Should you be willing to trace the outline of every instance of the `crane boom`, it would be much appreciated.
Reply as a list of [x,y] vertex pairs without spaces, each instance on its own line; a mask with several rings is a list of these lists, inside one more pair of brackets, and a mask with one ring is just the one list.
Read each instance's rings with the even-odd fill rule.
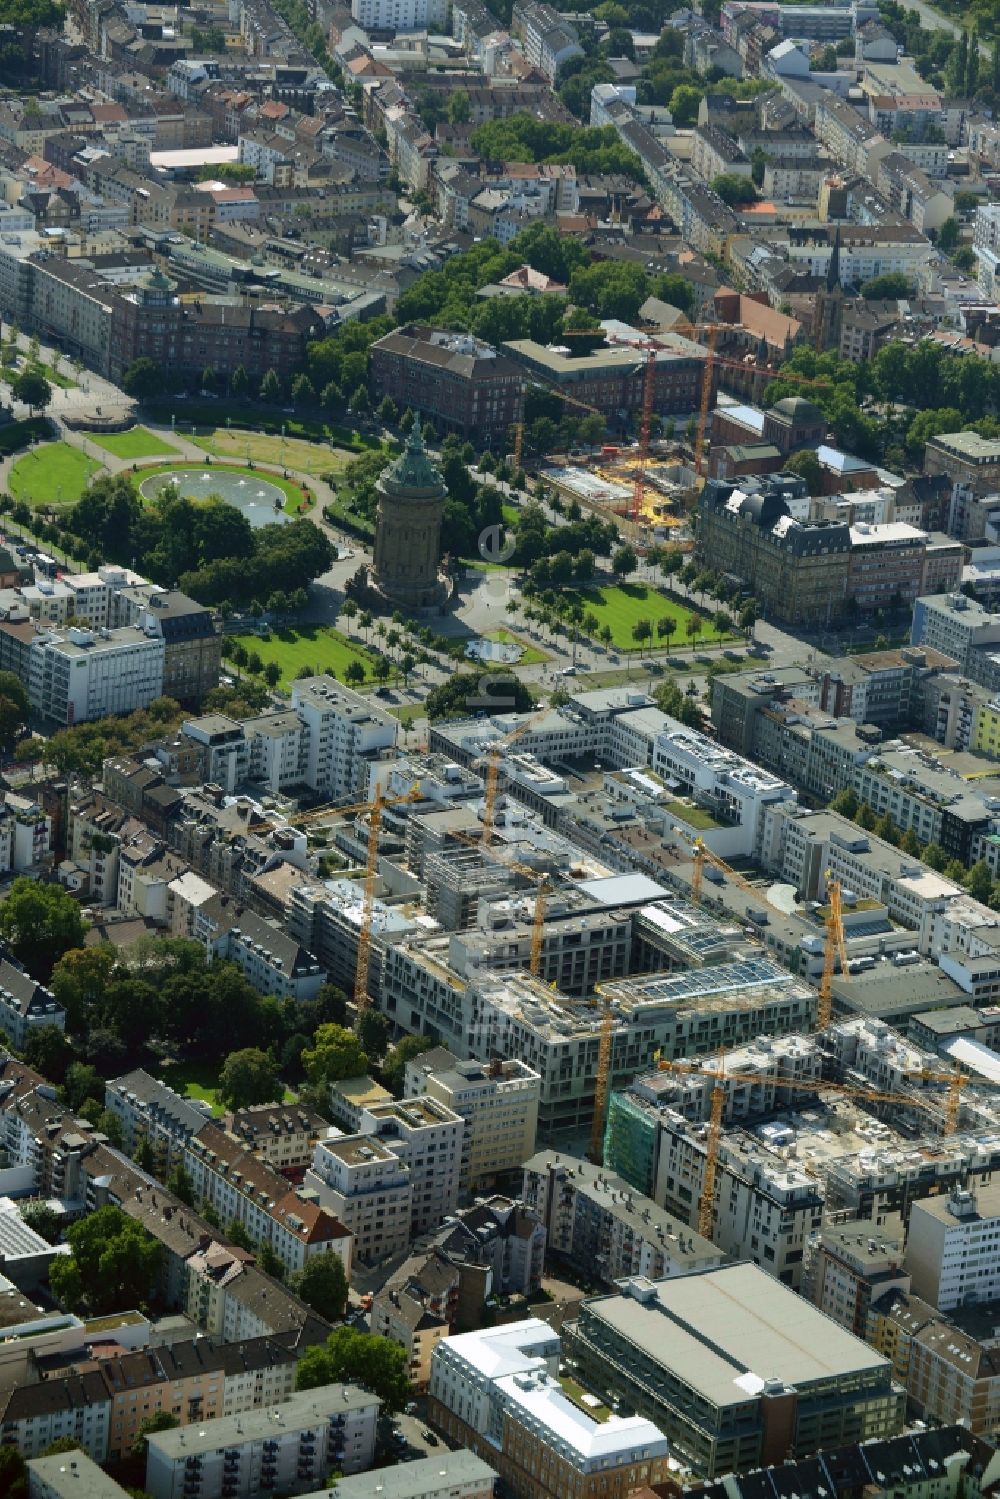
[[594,1095],[594,1108],[591,1143],[591,1158],[594,1163],[601,1164],[603,1160],[603,1137],[613,1052],[614,1015],[610,1001],[606,999],[601,1026]]

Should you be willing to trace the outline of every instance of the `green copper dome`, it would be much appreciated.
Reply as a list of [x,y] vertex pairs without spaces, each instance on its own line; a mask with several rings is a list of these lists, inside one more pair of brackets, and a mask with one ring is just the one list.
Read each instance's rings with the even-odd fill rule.
[[431,461],[425,449],[419,421],[415,420],[403,451],[383,473],[378,486],[389,493],[417,491],[438,497],[447,492],[442,476]]

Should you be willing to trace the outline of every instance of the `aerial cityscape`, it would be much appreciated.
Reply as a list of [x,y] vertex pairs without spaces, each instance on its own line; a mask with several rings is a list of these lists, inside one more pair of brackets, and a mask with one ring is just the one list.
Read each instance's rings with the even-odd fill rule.
[[0,1499],[1000,1499],[1000,1083],[1000,8],[975,0],[601,1],[588,12],[514,0],[0,0]]

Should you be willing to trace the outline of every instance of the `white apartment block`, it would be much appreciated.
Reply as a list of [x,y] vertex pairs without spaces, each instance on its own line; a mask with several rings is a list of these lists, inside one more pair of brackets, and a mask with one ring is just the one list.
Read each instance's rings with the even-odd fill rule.
[[354,1253],[363,1264],[370,1265],[391,1257],[408,1246],[411,1235],[411,1178],[408,1166],[380,1140],[369,1136],[356,1135],[317,1142],[311,1167],[305,1174],[305,1186],[316,1193],[318,1201],[351,1232],[354,1242]]
[[149,1437],[145,1487],[154,1499],[211,1499],[223,1493],[231,1499],[254,1499],[261,1493],[301,1494],[321,1489],[334,1469],[348,1474],[367,1471],[374,1459],[377,1418],[380,1402],[371,1392],[339,1383],[296,1394],[271,1409],[245,1412],[155,1434]]
[[373,1105],[362,1112],[359,1132],[362,1137],[377,1139],[408,1168],[411,1188],[411,1235],[415,1236],[436,1230],[445,1218],[456,1210],[459,1189],[465,1120],[442,1102],[426,1097]]
[[447,20],[447,0],[352,0],[351,11],[354,20],[366,31],[378,30],[407,31],[422,30],[443,31]]
[[300,717],[293,711],[280,711],[244,721],[243,727],[249,749],[248,773],[250,778],[276,794],[287,788],[301,783],[303,779],[302,770],[304,731]]
[[97,633],[72,626],[62,635],[54,633],[40,634],[30,646],[28,692],[32,709],[51,724],[68,725],[110,715],[123,715],[147,706],[162,693],[165,652],[164,641],[131,627]]
[[677,725],[658,736],[653,747],[652,768],[662,779],[678,781],[686,793],[705,805],[730,833],[723,843],[715,836],[711,842],[725,856],[760,855],[764,838],[765,814],[776,807],[796,804],[797,794],[787,782],[693,730]]
[[451,1070],[419,1072],[419,1056],[408,1066],[407,1097],[416,1098],[422,1094],[441,1103],[465,1121],[459,1185],[465,1190],[492,1183],[504,1174],[520,1170],[522,1163],[535,1152],[541,1082],[540,1075],[518,1059],[497,1059],[488,1063],[477,1061],[457,1061]]
[[954,1187],[948,1195],[919,1200],[912,1204],[904,1263],[912,1279],[912,1293],[942,1311],[965,1306],[994,1302],[1000,1297],[1000,1185],[985,1182],[972,1189]]
[[309,787],[333,798],[356,794],[362,797],[368,792],[368,765],[395,749],[399,727],[397,719],[375,707],[367,698],[343,686],[327,675],[297,680],[292,686],[291,705],[302,721],[306,735],[304,749],[304,780]]

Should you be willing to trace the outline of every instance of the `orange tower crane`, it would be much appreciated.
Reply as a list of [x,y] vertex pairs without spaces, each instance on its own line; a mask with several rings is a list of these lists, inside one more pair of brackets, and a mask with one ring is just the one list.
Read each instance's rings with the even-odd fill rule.
[[359,1015],[373,1003],[368,989],[371,942],[378,863],[379,840],[383,811],[387,806],[419,800],[421,796],[419,789],[415,787],[402,796],[386,798],[380,792],[373,802],[352,808],[342,809],[347,812],[369,810],[369,821],[361,923],[359,931],[355,973],[354,1000]]
[[707,351],[702,380],[701,400],[695,449],[695,460],[696,476],[701,477],[702,473],[706,431],[708,415],[714,384],[714,371],[716,362],[715,347],[719,329],[719,324],[712,324],[709,328],[706,347]]

